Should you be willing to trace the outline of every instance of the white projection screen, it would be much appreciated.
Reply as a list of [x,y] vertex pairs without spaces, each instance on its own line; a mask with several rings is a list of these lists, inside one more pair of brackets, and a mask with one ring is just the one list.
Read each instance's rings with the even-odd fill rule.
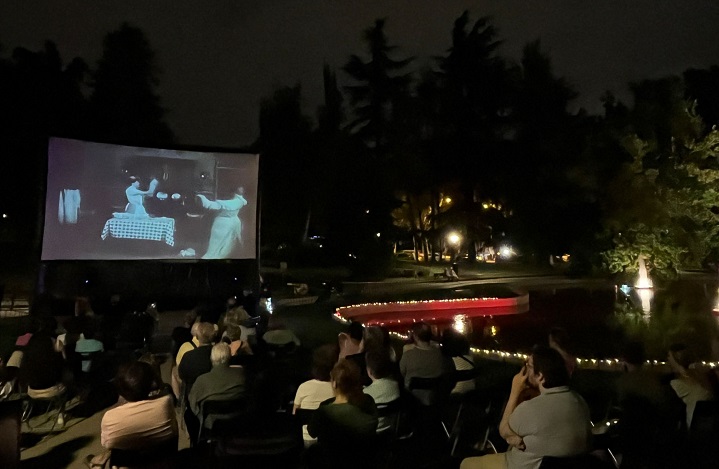
[[51,138],[49,142],[46,202],[41,260],[149,260],[256,259],[256,234],[257,197],[259,156],[250,154],[159,149],[95,143],[77,140]]

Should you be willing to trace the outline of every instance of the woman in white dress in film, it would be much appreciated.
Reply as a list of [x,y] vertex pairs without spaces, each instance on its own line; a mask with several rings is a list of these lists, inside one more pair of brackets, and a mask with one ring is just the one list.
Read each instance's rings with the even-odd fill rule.
[[218,211],[212,225],[207,251],[202,257],[204,259],[220,259],[229,257],[236,244],[241,242],[241,222],[238,214],[240,209],[248,204],[247,200],[243,197],[244,191],[243,187],[238,187],[232,198],[225,200],[219,200],[212,201],[203,195],[198,195],[203,207],[209,210]]
[[148,190],[144,191],[140,189],[140,181],[136,176],[132,176],[128,179],[130,184],[125,191],[128,202],[125,209],[126,213],[131,214],[132,218],[148,218],[149,216],[144,207],[144,198],[153,196],[157,187],[158,183],[157,179],[153,178],[150,183]]

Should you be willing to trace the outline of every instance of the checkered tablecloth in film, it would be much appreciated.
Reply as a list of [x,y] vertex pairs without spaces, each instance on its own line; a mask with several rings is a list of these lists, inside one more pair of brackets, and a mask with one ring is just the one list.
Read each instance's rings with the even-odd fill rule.
[[139,220],[135,219],[124,219],[112,218],[107,220],[102,231],[101,237],[103,240],[110,236],[114,238],[137,239],[163,241],[170,246],[174,246],[174,234],[175,220],[172,218],[152,218]]

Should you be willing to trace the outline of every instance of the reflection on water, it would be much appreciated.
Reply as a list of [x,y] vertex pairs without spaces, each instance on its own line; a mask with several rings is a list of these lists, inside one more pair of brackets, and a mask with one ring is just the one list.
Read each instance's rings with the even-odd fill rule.
[[[554,326],[562,326],[567,330],[573,342],[573,351],[577,356],[602,359],[619,357],[625,342],[637,340],[644,343],[649,359],[665,360],[669,344],[680,342],[693,346],[700,359],[718,359],[719,345],[716,320],[711,313],[714,303],[714,287],[707,289],[700,283],[676,282],[662,289],[654,288],[654,298],[647,301],[651,304],[651,316],[645,314],[641,297],[634,298],[623,294],[613,287],[589,289],[585,288],[533,289],[529,291],[529,312],[522,314],[467,317],[463,326],[473,346],[484,349],[528,352],[534,344],[547,342],[548,331]],[[456,321],[451,317],[432,322],[437,333],[447,327],[453,327]],[[406,332],[407,326],[392,329],[398,332]]]
[[651,302],[653,298],[654,294],[653,290],[650,288],[640,288],[642,289],[637,289],[637,293],[640,299],[641,307],[643,313],[648,317],[651,313]]
[[471,322],[468,321],[467,315],[463,314],[458,314],[453,317],[453,323],[452,327],[461,334],[465,334],[471,331],[468,327],[468,323],[471,328]]

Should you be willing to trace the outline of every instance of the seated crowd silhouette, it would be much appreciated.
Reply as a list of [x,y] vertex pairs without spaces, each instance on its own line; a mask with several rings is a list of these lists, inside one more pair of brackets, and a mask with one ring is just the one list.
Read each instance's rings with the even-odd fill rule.
[[[63,426],[68,412],[83,417],[108,407],[98,430],[104,452],[86,457],[88,467],[268,467],[313,468],[435,467],[487,468],[715,467],[718,421],[714,397],[717,383],[714,373],[694,364],[688,347],[675,343],[667,353],[672,374],[661,374],[648,366],[640,343],[628,343],[622,356],[624,372],[603,375],[613,381],[614,395],[599,404],[583,398],[583,370],[578,369],[566,331],[552,328],[547,345],[536,345],[514,377],[483,377],[484,367],[473,359],[467,338],[449,327],[437,338],[429,325],[417,322],[401,350],[384,328],[353,323],[335,341],[306,352],[297,336],[277,316],[255,314],[231,301],[224,308],[197,307],[172,331],[170,383],[163,382],[159,363],[168,353],[151,353],[156,317],[151,310],[95,318],[86,298],[76,302],[76,314],[59,327],[51,315],[38,315],[18,339],[14,353],[1,368],[2,399],[14,391],[24,395],[23,419],[30,423],[33,415],[46,415],[52,431]],[[178,452],[178,438],[185,431],[192,448]],[[69,411],[65,404],[76,396],[79,403]]]

